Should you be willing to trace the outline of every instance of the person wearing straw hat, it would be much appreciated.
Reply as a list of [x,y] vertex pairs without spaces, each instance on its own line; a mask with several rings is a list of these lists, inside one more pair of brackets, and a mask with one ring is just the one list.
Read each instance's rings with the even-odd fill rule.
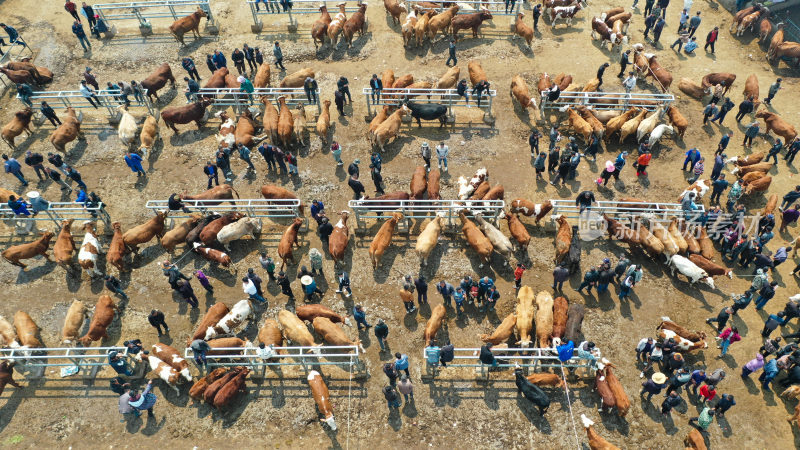
[[666,383],[667,379],[666,375],[660,372],[655,372],[650,379],[642,383],[642,389],[640,392],[640,397],[643,397],[646,391],[648,393],[647,400],[649,402],[653,395],[659,395]]
[[304,275],[301,279],[301,283],[305,296],[305,301],[307,302],[311,301],[314,294],[317,293],[322,297],[323,293],[317,286],[314,278],[309,275]]
[[36,216],[40,212],[49,209],[50,203],[41,197],[40,193],[37,191],[32,191],[27,193],[28,200],[33,210],[33,215]]

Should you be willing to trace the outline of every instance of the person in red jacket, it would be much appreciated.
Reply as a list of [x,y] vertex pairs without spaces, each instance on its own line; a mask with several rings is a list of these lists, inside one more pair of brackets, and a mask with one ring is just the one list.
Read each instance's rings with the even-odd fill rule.
[[701,401],[701,405],[708,401],[710,402],[716,395],[716,389],[713,385],[704,384],[699,390],[701,398],[702,397]]
[[711,49],[711,53],[714,54],[714,47],[716,40],[717,42],[719,30],[716,26],[712,31],[708,33],[706,40],[706,44],[705,44],[704,48],[707,52],[707,50],[710,45]]
[[648,166],[652,156],[649,150],[645,149],[642,154],[638,157],[637,162],[637,171],[636,175],[638,176],[643,175],[647,175],[646,170]]
[[517,263],[517,266],[514,272],[515,286],[516,290],[521,288],[521,282],[523,274],[526,269],[526,267],[521,263]]
[[66,0],[65,4],[64,5],[65,10],[70,13],[75,20],[79,22],[81,21],[79,16],[77,12],[77,7],[75,3],[70,0]]

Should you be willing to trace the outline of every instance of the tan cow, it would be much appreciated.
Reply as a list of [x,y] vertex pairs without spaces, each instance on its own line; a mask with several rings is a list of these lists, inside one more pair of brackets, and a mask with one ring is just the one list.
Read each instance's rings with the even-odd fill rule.
[[553,329],[552,334],[554,342],[556,338],[560,339],[563,338],[566,332],[566,327],[568,316],[569,304],[565,297],[560,296],[555,298],[553,310]]
[[536,296],[536,302],[537,308],[535,317],[537,344],[540,347],[549,347],[551,344],[551,340],[553,329],[553,299],[551,295],[545,291],[541,291]]
[[429,10],[423,14],[419,17],[416,24],[414,28],[414,32],[417,46],[422,46],[423,42],[425,38],[428,34],[429,30],[430,19],[436,14],[436,10]]
[[123,269],[123,257],[125,253],[125,246],[121,229],[121,224],[117,221],[112,223],[113,234],[111,242],[109,245],[108,251],[106,255],[106,262],[115,267],[121,272]]
[[684,445],[687,450],[707,450],[707,446],[705,444],[704,438],[701,432],[697,429],[693,428],[684,440]]
[[517,317],[515,326],[517,335],[520,337],[516,344],[522,347],[529,347],[533,342],[531,335],[534,317],[534,303],[535,295],[532,288],[526,285],[519,290],[517,297],[516,315]]
[[[303,321],[298,318],[294,313],[286,310],[281,310],[278,314],[278,320],[283,329],[284,336],[289,340],[296,345],[307,347],[315,346],[314,339]],[[319,350],[315,349],[318,354]]]
[[[238,355],[242,354],[243,348],[247,346],[248,342],[236,337],[226,337],[213,339],[207,341],[211,349],[207,354],[210,355]],[[222,350],[224,349],[232,349],[230,350]]]
[[453,18],[459,10],[459,5],[453,5],[442,12],[431,17],[427,25],[428,27],[427,31],[429,39],[432,44],[436,35],[440,31],[446,35],[447,31],[451,24]]
[[258,341],[268,347],[270,346],[277,347],[282,347],[284,344],[283,336],[277,322],[273,319],[266,319],[258,333]]
[[[568,113],[568,121],[569,125],[575,133],[580,134],[583,138],[585,143],[588,145],[590,136],[593,134],[593,127],[570,107],[566,107],[565,111]],[[562,107],[559,111],[564,111]]]
[[678,136],[682,139],[686,130],[688,127],[688,121],[679,111],[674,105],[670,105],[667,111],[668,118],[671,124],[677,131]]
[[377,114],[375,116],[370,122],[369,130],[367,136],[371,143],[373,134],[378,128],[389,116],[389,105],[384,105],[382,109],[378,110]]
[[770,131],[774,131],[776,135],[782,137],[784,146],[788,146],[794,139],[797,135],[797,132],[795,128],[776,114],[762,109],[757,112],[755,116],[757,118],[761,118],[764,120],[766,129],[764,133],[766,137],[769,136]]
[[169,211],[163,211],[156,214],[157,215],[146,222],[128,230],[123,235],[123,242],[126,247],[135,253],[138,253],[138,245],[149,242],[154,237],[162,238],[164,234],[165,220]]
[[350,213],[346,211],[342,211],[340,214],[340,219],[334,227],[333,231],[329,238],[329,251],[336,265],[343,260],[349,241],[349,229],[347,226],[347,219]]
[[479,61],[473,60],[468,63],[468,71],[471,83],[473,87],[479,83],[483,81],[488,82],[488,78],[486,74]]
[[78,339],[85,317],[88,317],[88,309],[83,302],[74,299],[66,314],[64,323],[61,335],[63,344],[69,344]]
[[[264,114],[262,120],[263,132],[268,135],[271,143],[273,144],[277,144],[278,135],[277,132],[279,120],[279,113],[267,96],[263,96],[261,100],[264,105]],[[264,64],[261,65],[263,68]]]
[[[261,64],[258,68],[253,80],[253,86],[256,88],[265,88],[270,86],[270,79],[271,73],[269,64]],[[263,97],[262,101],[267,98]]]
[[14,316],[13,324],[17,334],[19,342],[23,348],[29,349],[34,348],[41,348],[43,346],[39,338],[40,328],[26,312],[18,310]]
[[157,121],[152,115],[148,115],[144,121],[140,135],[140,139],[141,149],[143,154],[152,149],[159,132],[158,128]]
[[295,312],[298,317],[302,320],[311,322],[315,317],[325,317],[336,323],[342,323],[348,326],[351,326],[350,320],[346,317],[339,314],[324,305],[318,304],[306,304],[297,306]]
[[40,233],[41,237],[34,242],[12,246],[7,249],[0,254],[5,260],[14,265],[24,269],[28,266],[20,262],[20,260],[32,258],[38,255],[42,255],[48,262],[52,262],[47,252],[50,241],[54,235],[51,231],[47,231]]
[[294,222],[285,230],[279,243],[278,250],[279,256],[282,260],[281,270],[282,272],[288,260],[291,264],[295,264],[293,256],[292,250],[295,245],[299,248],[300,246],[298,242],[297,236],[299,228],[303,223],[302,218],[295,218]]
[[555,256],[554,263],[558,264],[562,261],[569,251],[572,239],[572,228],[563,215],[550,216],[557,221],[558,227],[555,239]]
[[447,314],[444,305],[438,305],[432,309],[431,315],[426,324],[424,332],[424,345],[431,345],[440,329],[444,324],[446,328]]
[[589,442],[589,448],[592,450],[620,450],[619,447],[615,446],[607,441],[593,429],[594,422],[582,414],[581,418],[585,428]]
[[638,128],[639,124],[641,123],[645,116],[647,111],[643,109],[635,117],[631,119],[624,123],[620,129],[620,138],[619,143],[622,144],[625,139],[630,135],[634,134]]
[[[194,228],[203,217],[203,215],[199,213],[192,213],[190,217],[185,221],[171,230],[164,233],[164,235],[160,241],[162,247],[170,253],[173,253],[176,246],[185,240],[190,231]],[[111,253],[111,246],[109,249],[109,256]]]
[[440,200],[440,182],[441,172],[437,169],[433,169],[428,173],[427,180],[427,192],[429,200]]
[[679,253],[684,254],[688,251],[688,244],[686,240],[683,235],[678,228],[677,223],[677,218],[673,217],[668,227],[668,231],[670,235],[677,245],[679,250]]
[[511,97],[517,101],[523,109],[530,107],[535,109],[537,106],[535,98],[530,95],[530,92],[526,82],[520,75],[516,75],[512,78],[510,92]]
[[330,128],[330,108],[331,102],[327,99],[323,101],[323,107],[318,119],[316,123],[316,132],[320,139],[324,145],[328,140],[328,135]]
[[[531,47],[532,40],[534,36],[534,32],[533,28],[526,24],[523,19],[525,14],[521,12],[517,14],[514,28],[516,35],[517,35],[525,40],[529,48]],[[512,90],[513,88],[513,80],[512,82]]]
[[303,69],[288,75],[280,81],[279,87],[284,88],[296,88],[303,87],[306,78],[310,77],[314,78],[315,74],[314,70],[310,68],[303,68]]
[[17,336],[15,329],[12,324],[7,321],[3,316],[0,316],[0,347],[4,347],[19,348],[19,344]]
[[329,344],[335,346],[358,346],[363,353],[365,351],[361,344],[361,341],[357,338],[354,340],[349,339],[343,329],[326,317],[317,317],[312,320],[312,325],[316,333],[325,341]]
[[208,17],[205,11],[198,7],[196,11],[189,15],[177,20],[169,27],[170,31],[179,43],[185,45],[183,37],[187,32],[191,31],[197,40],[201,38],[199,31],[199,25],[201,18]]
[[71,224],[73,223],[73,219],[69,219],[62,221],[62,227],[59,233],[53,248],[53,255],[57,263],[69,270],[74,254],[77,249],[75,245],[73,237],[71,234]]
[[280,140],[284,148],[288,149],[291,143],[291,139],[294,131],[294,119],[290,110],[286,104],[286,100],[284,96],[280,96],[278,99],[279,103],[279,115],[277,133]]
[[427,263],[427,259],[431,252],[436,247],[441,231],[441,216],[437,214],[425,227],[419,235],[415,247],[415,251],[419,257],[421,265],[425,266]]
[[462,225],[462,232],[467,242],[470,246],[478,255],[480,262],[478,267],[483,267],[484,264],[489,262],[490,256],[494,248],[490,241],[473,222],[467,219],[464,212],[460,210],[459,215]]
[[376,269],[380,262],[381,257],[390,244],[398,222],[398,221],[403,219],[403,214],[399,212],[395,212],[390,219],[385,222],[381,227],[370,244],[369,253],[374,269]]
[[[207,200],[201,204],[204,206],[215,206],[221,204],[224,200],[234,200],[234,193],[238,199],[239,197],[238,193],[231,185],[225,184],[215,186],[210,189],[206,190],[199,194],[193,195],[188,195],[185,190],[179,197],[183,200]],[[219,202],[213,201],[207,201],[210,200],[220,200]],[[232,205],[234,202],[230,202]]]
[[638,108],[632,108],[624,113],[609,120],[606,124],[606,129],[604,137],[604,140],[609,141],[612,135],[621,130],[624,124],[632,117],[639,112]]
[[526,252],[531,239],[531,237],[526,228],[517,215],[510,213],[504,213],[504,217],[507,221],[509,231],[517,245],[523,252]]
[[480,334],[479,337],[483,342],[498,345],[508,340],[514,331],[517,318],[515,313],[511,313],[505,317],[499,326],[495,329],[491,335],[487,334]]
[[83,346],[89,346],[92,341],[96,341],[109,337],[106,330],[113,320],[115,311],[118,309],[109,295],[101,295],[95,306],[89,329],[86,334],[78,340]]
[[2,138],[12,149],[16,149],[15,142],[15,138],[25,132],[29,136],[33,135],[30,129],[30,123],[33,116],[33,112],[30,107],[24,109],[16,112],[10,122],[5,125],[0,132]]
[[57,150],[63,153],[66,153],[65,145],[70,142],[76,139],[84,139],[84,135],[80,130],[81,123],[78,119],[74,109],[72,107],[68,107],[66,117],[62,117],[62,123],[53,132],[50,136],[50,142]]
[[745,189],[744,194],[748,195],[754,192],[762,192],[766,191],[769,187],[772,181],[772,176],[766,176],[756,180],[745,185]]

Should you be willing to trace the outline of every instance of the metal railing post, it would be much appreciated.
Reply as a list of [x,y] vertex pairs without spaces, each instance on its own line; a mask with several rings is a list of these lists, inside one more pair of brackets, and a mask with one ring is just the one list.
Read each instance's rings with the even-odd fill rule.
[[171,15],[172,15],[174,20],[177,20],[178,18],[174,9],[173,5],[171,4],[169,4],[168,7],[170,11]]
[[364,93],[367,105],[368,115],[372,117],[371,102],[370,93],[368,92],[366,92]]

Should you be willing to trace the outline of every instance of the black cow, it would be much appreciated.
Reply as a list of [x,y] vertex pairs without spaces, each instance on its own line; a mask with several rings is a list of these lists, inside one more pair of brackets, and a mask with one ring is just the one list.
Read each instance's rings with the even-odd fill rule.
[[568,268],[570,275],[580,271],[581,252],[580,239],[578,230],[579,226],[573,226],[572,238],[568,252],[562,263]]
[[421,119],[428,120],[434,120],[438,119],[440,122],[440,128],[445,125],[447,117],[447,106],[433,103],[417,103],[410,101],[406,101],[405,104],[411,112],[412,117],[416,119],[420,128],[421,126]]
[[576,342],[580,342],[582,323],[585,313],[584,306],[574,302],[569,305],[565,335],[563,341],[566,342],[571,341]]
[[516,380],[515,381],[518,391],[526,398],[539,408],[540,415],[543,416],[546,412],[550,404],[550,400],[546,393],[533,383],[529,382],[523,374],[522,369],[518,368],[514,371]]

